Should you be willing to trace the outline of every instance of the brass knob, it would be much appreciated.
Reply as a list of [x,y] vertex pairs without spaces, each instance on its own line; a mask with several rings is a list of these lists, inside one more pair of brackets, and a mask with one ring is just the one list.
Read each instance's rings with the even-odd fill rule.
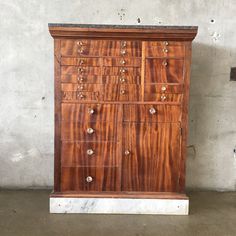
[[87,131],[88,134],[93,134],[94,133],[94,129],[92,128],[88,128]]
[[77,51],[82,54],[84,51],[84,49],[82,48]]
[[162,86],[161,89],[162,91],[166,91],[167,89],[167,87],[166,86]]
[[120,80],[121,83],[125,83],[126,79],[121,77]]
[[156,113],[156,109],[152,107],[149,109],[149,113],[152,115]]
[[126,92],[125,90],[121,90],[120,92],[123,96]]
[[169,50],[165,48],[164,47],[163,52],[167,53],[168,51]]
[[85,95],[83,94],[78,94],[78,96],[80,99],[84,99],[85,97]]
[[165,60],[163,63],[164,66],[167,66],[168,64]]
[[129,150],[125,150],[124,154],[127,156],[130,155],[130,151]]
[[170,44],[166,41],[164,41],[164,45],[166,45],[166,46]]
[[120,71],[120,73],[124,73],[122,74],[126,73],[127,70],[125,68],[121,68]]
[[84,78],[82,77],[78,77],[78,81],[80,82],[84,82]]
[[88,149],[87,152],[87,154],[91,156],[92,154],[93,156],[94,152],[92,149]]
[[124,59],[120,61],[120,64],[125,65],[126,63],[126,61]]
[[79,63],[79,65],[82,65],[86,62],[84,60],[80,60]]
[[78,90],[83,90],[84,88],[84,86],[78,86]]
[[77,44],[77,45],[82,46],[83,44],[83,42],[82,41],[78,41]]
[[89,183],[93,181],[93,178],[91,176],[87,176],[86,179],[87,182]]
[[126,41],[122,41],[121,44],[122,49],[123,48],[127,46],[127,42]]
[[121,50],[121,54],[124,55],[126,54],[126,49],[122,49],[124,50]]
[[93,114],[95,113],[94,109],[90,108],[88,109],[88,113],[92,115]]
[[79,69],[78,67],[78,72],[81,73],[85,71],[84,69],[80,67]]
[[167,95],[162,95],[161,98],[162,101],[165,101],[167,97],[165,96]]

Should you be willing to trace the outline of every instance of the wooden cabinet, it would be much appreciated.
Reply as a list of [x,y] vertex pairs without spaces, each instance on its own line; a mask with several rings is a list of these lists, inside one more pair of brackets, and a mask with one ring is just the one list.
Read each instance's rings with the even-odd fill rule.
[[137,197],[154,198],[160,196],[165,197],[164,192],[169,199],[184,193],[185,185],[185,168],[188,115],[189,84],[191,56],[191,43],[197,32],[197,27],[184,27],[136,26],[124,27],[120,26],[60,25],[50,24],[49,29],[54,39],[55,75],[55,159],[54,194],[66,197],[69,194],[78,197],[86,193],[86,196],[115,197],[133,195]]

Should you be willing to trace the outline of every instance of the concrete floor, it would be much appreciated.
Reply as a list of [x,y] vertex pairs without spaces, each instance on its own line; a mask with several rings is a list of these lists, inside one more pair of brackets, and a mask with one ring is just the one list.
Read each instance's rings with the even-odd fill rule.
[[156,235],[166,236],[171,235],[191,236],[196,235],[208,235],[221,236],[236,235],[236,192],[230,193],[204,192],[193,192],[188,194],[190,197],[190,216],[162,216],[140,215],[106,215],[50,214],[48,212],[48,198],[50,191],[46,190],[17,190],[0,190],[0,236],[14,235],[21,236],[51,236],[55,235],[59,236],[63,235],[70,236],[76,235],[77,236],[101,236],[105,235],[118,236],[129,236],[133,235],[137,236]]

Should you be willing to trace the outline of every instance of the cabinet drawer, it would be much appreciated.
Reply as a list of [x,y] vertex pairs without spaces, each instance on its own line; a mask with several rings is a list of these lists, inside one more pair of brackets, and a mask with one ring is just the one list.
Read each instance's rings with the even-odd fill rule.
[[102,77],[99,75],[86,75],[70,74],[65,74],[61,75],[61,82],[68,83],[92,83],[90,84],[97,83],[102,83]]
[[103,76],[102,80],[104,84],[140,84],[141,82],[141,76],[132,76],[123,75],[119,76]]
[[177,84],[173,85],[169,84],[163,84],[147,85],[147,83],[144,87],[144,92],[148,94],[149,93],[159,93],[168,94],[172,93],[174,94],[183,93],[183,85],[181,84]]
[[65,167],[89,166],[97,166],[95,167],[102,166],[117,166],[118,164],[116,149],[117,143],[113,142],[62,142],[61,148],[61,152],[62,166]]
[[81,141],[91,141],[95,142],[106,141],[116,141],[117,139],[117,128],[115,123],[107,122],[108,123],[96,122],[97,123],[84,121],[83,123],[77,122],[72,122],[62,121],[61,126],[61,138],[62,140]]
[[122,57],[118,58],[103,58],[103,66],[114,66],[131,67],[129,66],[134,67],[141,67],[141,58],[127,58]]
[[103,67],[103,71],[102,74],[105,75],[110,75],[127,76],[140,76],[141,74],[141,69],[137,67]]
[[180,83],[183,81],[184,61],[181,59],[160,59],[154,58],[156,59],[146,59],[145,74],[145,82],[148,83]]
[[181,107],[178,105],[161,105],[151,104],[149,105],[124,105],[123,118],[124,122],[180,122],[181,120]]
[[95,56],[113,56],[134,57],[141,57],[141,42],[139,41],[131,41],[109,40],[61,40],[61,55],[63,56],[72,57]]
[[167,57],[183,58],[185,55],[185,45],[180,43],[168,43],[168,41],[166,46],[164,42],[163,43],[157,42],[147,42],[146,45],[146,57],[160,57],[169,58]]
[[69,191],[116,191],[120,190],[118,178],[119,174],[119,169],[115,167],[62,167],[61,172],[61,190],[62,192]]
[[62,96],[62,102],[70,101],[74,102],[79,101],[98,101],[103,100],[103,95],[99,92],[98,91],[96,92],[78,91],[62,91],[61,98]]
[[121,119],[120,115],[122,106],[118,105],[104,104],[74,104],[62,103],[61,107],[62,121],[72,121],[84,123],[85,122],[112,122],[115,124]]
[[103,85],[99,84],[78,84],[68,83],[65,83],[61,84],[61,90],[64,91],[71,91],[88,92],[96,92],[103,93]]
[[101,61],[103,59],[99,58],[85,58],[87,57],[81,58],[74,58],[66,57],[62,57],[61,60],[61,65],[65,65],[80,66],[84,66],[82,67],[88,66],[92,66],[96,67],[101,65],[102,64]]
[[165,102],[172,102],[181,103],[182,101],[182,94],[170,94],[154,93],[145,93],[144,96],[144,101],[148,101]]
[[62,77],[64,75],[74,75],[78,76],[93,75],[98,76],[96,75],[101,75],[101,67],[90,67],[78,66],[80,67],[74,66],[62,66],[61,69],[61,73]]
[[140,99],[141,91],[140,86],[132,84],[126,85],[117,85],[107,84],[105,85],[104,94],[104,100],[107,101],[139,101]]

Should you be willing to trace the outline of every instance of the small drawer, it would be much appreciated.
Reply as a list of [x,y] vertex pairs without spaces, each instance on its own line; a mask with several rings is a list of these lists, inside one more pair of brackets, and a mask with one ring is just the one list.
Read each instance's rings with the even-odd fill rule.
[[103,66],[108,66],[108,67],[112,66],[131,67],[141,67],[141,58],[127,58],[122,57],[118,58],[103,58]]
[[140,86],[132,84],[126,85],[118,85],[106,84],[104,90],[104,101],[139,101],[140,99],[141,91]]
[[124,105],[123,118],[124,122],[180,122],[181,120],[181,106],[179,105],[161,105],[151,104],[149,105]]
[[83,123],[84,121],[91,122],[114,122],[114,125],[115,124],[120,121],[121,117],[119,115],[120,112],[122,107],[120,105],[110,104],[74,104],[62,103],[61,107],[62,121],[68,121],[81,122]]
[[168,59],[148,58],[150,59],[146,59],[145,70],[145,83],[181,83],[183,82],[184,74],[184,60],[180,59]]
[[168,43],[168,45],[164,45],[164,43],[156,42],[147,42],[146,47],[146,57],[157,57],[172,58],[170,57],[179,58],[183,58],[185,55],[185,48],[184,44],[178,43]]
[[168,84],[163,84],[147,85],[148,84],[144,85],[144,93],[157,93],[170,94],[183,93],[183,84],[174,84],[176,85]]
[[168,94],[152,93],[144,93],[144,101],[148,101],[165,102],[172,102],[181,103],[182,101],[182,94]]
[[108,166],[112,167],[118,165],[118,160],[116,153],[116,149],[117,143],[113,142],[99,142],[101,143],[95,142],[62,142],[61,147],[61,162],[62,167],[66,167],[89,166]]
[[106,141],[116,141],[117,139],[117,134],[116,130],[117,130],[116,124],[110,122],[106,123],[98,122],[97,123],[84,121],[84,123],[76,122],[70,121],[72,122],[62,121],[61,130],[61,140],[68,141],[68,140],[75,141],[91,141],[95,142]]
[[78,84],[66,83],[62,83],[61,86],[61,90],[64,91],[70,91],[87,92],[98,92],[102,94],[103,92],[103,85],[99,84]]
[[88,67],[78,66],[80,67],[72,66],[62,66],[61,69],[61,75],[75,75],[79,76],[94,75],[96,76],[101,75],[101,67]]
[[119,168],[115,167],[62,167],[61,170],[61,190],[62,192],[81,191],[118,191],[120,186],[118,181],[117,180],[119,176]]
[[103,69],[102,74],[107,76],[109,75],[126,76],[141,76],[141,68],[135,67],[103,67]]
[[102,77],[99,75],[85,75],[69,74],[64,74],[62,75],[61,76],[61,82],[66,83],[80,83],[97,84],[102,83]]
[[103,84],[140,84],[141,82],[141,76],[132,76],[123,75],[119,76],[103,76],[102,78]]
[[97,58],[74,58],[66,57],[62,57],[61,60],[61,65],[68,65],[75,66],[79,66],[83,67],[90,66],[96,67],[101,65],[101,60],[103,59]]
[[101,93],[97,91],[98,92],[94,92],[78,91],[62,91],[61,98],[62,96],[62,102],[70,101],[74,102],[79,101],[98,101],[103,99],[103,97]]

